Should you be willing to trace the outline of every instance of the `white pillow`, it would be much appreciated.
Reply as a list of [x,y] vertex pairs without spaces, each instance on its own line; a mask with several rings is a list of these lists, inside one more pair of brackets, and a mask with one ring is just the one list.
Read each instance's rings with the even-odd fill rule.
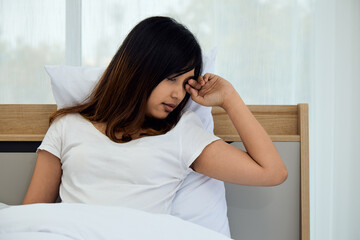
[[[225,195],[225,188],[223,182],[203,175],[195,172],[191,172],[184,181],[175,196],[172,208],[172,215],[176,216],[222,233],[228,236],[230,236]],[[53,93],[58,109],[79,104],[87,97],[105,69],[105,67],[92,67],[56,66],[44,66],[51,79],[51,84]],[[213,131],[213,120],[210,107],[201,106],[190,99],[183,111],[192,110],[197,114],[203,122],[205,129],[212,133]],[[202,74],[209,72],[214,72],[214,68],[216,56],[216,47],[208,54],[203,55],[203,70]]]
[[101,76],[106,68],[104,67],[70,66],[55,65],[51,66],[44,66],[51,79],[51,83],[53,95],[55,99],[58,109],[73,106],[78,104],[82,102],[91,92],[98,80]]
[[51,240],[80,239],[92,240],[105,239],[109,240],[116,239],[152,239],[156,240],[163,239],[202,239],[206,240],[211,239],[224,240],[228,238],[221,234],[200,226],[166,214],[156,214],[129,208],[117,206],[105,206],[74,203],[58,203],[56,204],[31,204],[27,205],[13,206],[0,210],[0,239],[14,239],[18,240],[41,239]]

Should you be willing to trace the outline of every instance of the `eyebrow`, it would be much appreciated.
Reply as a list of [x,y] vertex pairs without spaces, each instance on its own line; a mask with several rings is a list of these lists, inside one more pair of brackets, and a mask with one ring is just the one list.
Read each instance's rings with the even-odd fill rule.
[[[195,79],[195,76],[194,75],[192,76],[187,77],[184,81],[187,81],[191,79]],[[169,78],[176,78],[182,74],[175,76]]]

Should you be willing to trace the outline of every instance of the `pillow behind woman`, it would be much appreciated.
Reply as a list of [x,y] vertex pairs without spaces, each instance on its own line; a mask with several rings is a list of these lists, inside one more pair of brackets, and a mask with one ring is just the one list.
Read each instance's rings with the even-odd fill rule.
[[[225,188],[223,182],[192,171],[185,179],[180,188],[176,194],[173,202],[171,214],[180,218],[200,225],[222,233],[230,237],[229,225],[227,214],[227,206],[225,196]],[[58,109],[75,105],[81,103],[89,94],[104,71],[106,67],[86,67],[64,66],[44,66],[51,79],[52,90]],[[196,103],[190,98],[183,111],[190,110],[195,112],[201,119],[205,129],[212,133],[214,128],[211,107],[202,106]],[[216,48],[208,54],[203,56],[203,63],[204,69],[202,74],[209,72],[213,72],[216,54]]]

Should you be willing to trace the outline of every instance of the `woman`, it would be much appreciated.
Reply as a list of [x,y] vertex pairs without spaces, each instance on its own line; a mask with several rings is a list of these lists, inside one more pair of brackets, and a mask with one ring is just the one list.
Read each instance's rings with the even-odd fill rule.
[[[182,181],[192,170],[220,180],[237,184],[264,186],[278,185],[287,179],[287,170],[270,138],[248,109],[231,84],[221,77],[208,73],[200,77],[202,65],[201,49],[194,36],[182,25],[168,17],[151,17],[140,22],[127,36],[89,97],[86,103],[58,110],[50,118],[50,127],[39,149],[33,177],[23,203],[55,202],[59,193],[63,202],[75,202],[108,205],[119,205],[159,213],[170,213],[172,200]],[[230,145],[204,130],[198,117],[192,112],[182,111],[190,96],[196,102],[204,106],[220,106],[226,111],[238,132],[246,148],[245,152]]]

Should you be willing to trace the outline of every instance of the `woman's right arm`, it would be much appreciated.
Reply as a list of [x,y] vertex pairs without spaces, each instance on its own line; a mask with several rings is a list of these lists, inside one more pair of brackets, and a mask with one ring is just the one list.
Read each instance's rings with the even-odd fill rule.
[[48,152],[44,150],[39,150],[33,175],[30,184],[23,202],[23,204],[42,203],[52,203],[56,202],[58,195],[62,172],[60,159]]
[[228,98],[232,100],[222,107],[227,113],[238,133],[246,149],[246,152],[231,145],[221,140],[215,141],[209,144],[192,164],[191,168],[195,171],[213,178],[236,184],[256,186],[273,186],[278,185],[285,181],[287,177],[287,170],[277,150],[266,132],[250,111],[237,93],[235,93]]
[[193,80],[189,80],[186,89],[191,95],[192,99],[198,103],[205,106],[218,106],[223,108],[227,113],[238,133],[247,151],[246,152],[220,140],[213,142],[206,146],[202,152],[192,164],[191,168],[195,171],[203,174],[223,181],[244,185],[267,186],[272,186],[280,184],[286,180],[287,176],[287,170],[277,150],[269,136],[242,100],[240,96],[229,82],[219,76],[212,74],[205,74],[204,78],[200,76],[198,82]]

